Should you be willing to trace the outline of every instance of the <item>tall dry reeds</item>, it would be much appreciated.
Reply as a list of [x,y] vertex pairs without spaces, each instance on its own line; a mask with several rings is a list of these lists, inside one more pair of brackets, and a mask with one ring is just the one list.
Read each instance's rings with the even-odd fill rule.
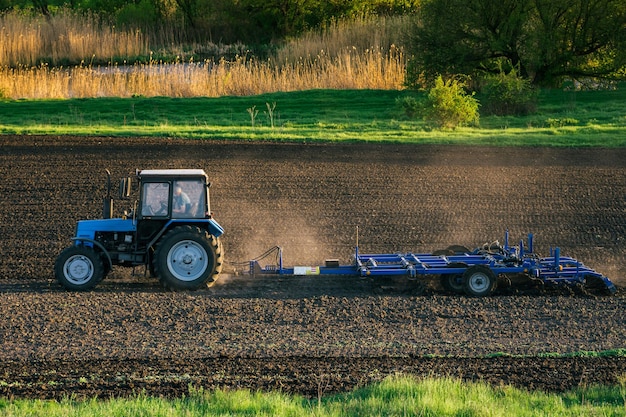
[[[281,48],[276,56],[263,61],[242,57],[229,61],[224,59],[217,61],[166,63],[155,62],[129,66],[110,65],[106,66],[82,65],[67,68],[44,65],[0,68],[0,95],[9,98],[64,98],[153,96],[194,97],[199,96],[214,97],[230,95],[252,95],[270,92],[316,89],[401,89],[403,84],[405,68],[405,55],[395,39],[401,40],[399,34],[402,18],[390,19],[349,22],[336,22],[322,31],[313,31]],[[86,54],[104,53],[99,49],[85,44],[84,48],[73,48]],[[84,32],[82,38],[89,38],[89,32]]]
[[412,16],[404,16],[378,17],[368,16],[360,18],[336,20],[321,28],[308,31],[298,38],[289,40],[276,53],[276,62],[294,62],[314,59],[321,53],[333,57],[338,57],[344,55],[347,47],[359,54],[372,50],[389,50],[393,48],[401,48],[404,43],[406,29],[411,22]]
[[234,95],[251,95],[280,91],[295,91],[313,89],[401,89],[404,73],[404,58],[401,51],[394,49],[389,51],[371,50],[359,55],[346,50],[344,55],[333,59],[321,54],[314,61],[277,66],[270,61],[260,62],[240,58],[233,62],[222,61],[216,62],[164,64],[160,63],[122,67],[117,66],[95,67],[54,68],[43,66],[34,68],[0,69],[0,95],[12,99],[25,98],[37,99],[52,98],[124,97],[138,95],[149,96],[192,97],[200,96],[211,97]]
[[135,57],[149,54],[149,48],[145,37],[141,32],[134,30],[118,30],[111,26],[101,23],[98,17],[90,13],[80,13],[69,10],[63,10],[47,18],[37,15],[15,12],[0,15],[0,65],[11,67],[39,65],[43,62],[55,66],[68,62],[90,62],[95,59],[99,61],[106,61],[114,57]]

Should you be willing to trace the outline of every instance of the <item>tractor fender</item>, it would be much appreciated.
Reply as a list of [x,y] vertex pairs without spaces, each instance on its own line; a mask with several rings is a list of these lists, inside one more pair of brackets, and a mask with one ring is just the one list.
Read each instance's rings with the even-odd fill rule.
[[165,233],[174,227],[182,225],[188,225],[197,226],[207,231],[216,238],[217,238],[223,234],[223,229],[215,221],[211,220],[207,221],[206,219],[192,220],[194,219],[185,219],[183,220],[171,220],[164,225],[164,226],[157,234],[147,245],[147,249],[153,247],[160,239]]
[[103,245],[101,243],[90,238],[80,237],[74,237],[70,239],[75,242],[88,242],[96,246],[105,254],[108,264],[109,268],[112,269],[113,265],[112,260],[110,255]]

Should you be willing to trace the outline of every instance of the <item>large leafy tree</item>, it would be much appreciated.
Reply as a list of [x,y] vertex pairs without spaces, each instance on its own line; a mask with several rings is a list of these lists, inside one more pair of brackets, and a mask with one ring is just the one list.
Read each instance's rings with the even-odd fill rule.
[[414,57],[411,61],[409,79],[416,80],[418,74],[433,79],[437,74],[456,73],[472,74],[478,71],[501,70],[503,62],[517,69],[520,74],[531,79],[535,84],[554,85],[564,78],[623,78],[626,65],[626,2],[622,0],[427,0],[422,3],[412,35],[411,49]]

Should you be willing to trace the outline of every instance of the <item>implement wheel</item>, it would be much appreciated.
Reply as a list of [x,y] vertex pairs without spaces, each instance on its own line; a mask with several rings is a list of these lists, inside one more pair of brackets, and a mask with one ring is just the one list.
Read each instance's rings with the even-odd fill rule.
[[440,282],[444,290],[457,294],[463,293],[464,289],[464,283],[462,275],[442,274],[440,277]]
[[462,245],[450,245],[446,250],[454,254],[464,254],[469,253],[472,251],[466,247]]
[[57,281],[68,290],[81,291],[91,290],[104,278],[105,272],[105,268],[101,256],[93,248],[85,246],[70,246],[62,251],[56,260],[54,268]]
[[478,297],[482,297],[491,295],[495,289],[497,281],[495,274],[487,267],[481,265],[477,265],[469,268],[463,275],[464,281],[464,289],[467,295]]
[[214,276],[221,270],[221,247],[215,237],[197,227],[187,226],[181,226],[173,229],[166,234],[157,245],[154,255],[153,271],[165,287],[174,290],[195,290],[214,280]]
[[439,256],[445,255],[446,256],[459,255],[468,253],[472,252],[466,247],[461,245],[453,245],[449,246],[445,249],[440,249],[433,252],[432,255]]
[[[440,277],[440,283],[445,290],[453,293],[460,294],[464,292],[464,282],[463,274],[442,274]],[[462,263],[457,262],[448,264],[448,268],[466,268],[468,264]]]

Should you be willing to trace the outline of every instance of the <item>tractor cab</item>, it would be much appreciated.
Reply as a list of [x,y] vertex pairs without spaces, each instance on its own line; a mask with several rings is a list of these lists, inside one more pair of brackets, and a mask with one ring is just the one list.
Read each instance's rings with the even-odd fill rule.
[[139,220],[148,219],[202,219],[210,217],[210,210],[208,194],[210,184],[203,170],[144,170],[137,173],[140,184],[140,198],[137,216]]

